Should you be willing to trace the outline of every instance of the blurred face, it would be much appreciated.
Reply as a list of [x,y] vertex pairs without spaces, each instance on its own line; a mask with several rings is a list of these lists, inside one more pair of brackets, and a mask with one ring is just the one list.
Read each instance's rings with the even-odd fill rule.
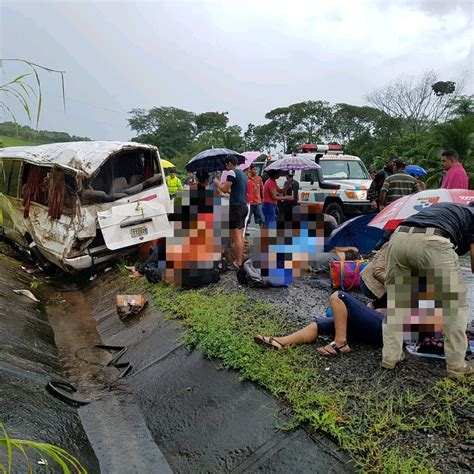
[[251,167],[249,172],[250,176],[254,177],[257,176],[257,169],[255,167]]
[[176,174],[173,170],[171,173],[170,171],[170,175],[173,179],[176,175]]
[[442,165],[444,169],[444,170],[448,171],[453,165],[453,161],[448,157],[444,156],[442,156]]

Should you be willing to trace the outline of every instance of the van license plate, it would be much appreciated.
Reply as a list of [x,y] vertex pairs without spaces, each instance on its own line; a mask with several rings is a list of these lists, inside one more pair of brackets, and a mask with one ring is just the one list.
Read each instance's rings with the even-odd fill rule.
[[146,226],[139,226],[141,227],[137,227],[130,229],[131,237],[134,238],[149,234],[148,233],[148,227]]

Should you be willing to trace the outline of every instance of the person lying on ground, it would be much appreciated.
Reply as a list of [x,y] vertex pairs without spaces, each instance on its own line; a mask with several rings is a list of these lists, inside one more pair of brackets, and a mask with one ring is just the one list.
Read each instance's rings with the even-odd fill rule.
[[317,349],[318,354],[324,357],[329,357],[351,352],[350,343],[360,343],[382,345],[382,326],[384,314],[381,310],[374,310],[344,291],[336,291],[330,296],[329,300],[332,313],[332,317],[319,317],[302,329],[290,335],[281,337],[268,337],[260,335],[255,336],[254,341],[258,344],[272,347],[279,350],[288,345],[295,344],[303,344],[315,342],[319,336],[330,336],[334,340],[330,343]]
[[[302,329],[287,336],[277,337],[270,337],[259,335],[255,336],[254,340],[257,344],[270,347],[279,350],[288,345],[314,343],[319,336],[330,336],[334,340],[326,345],[317,349],[319,355],[325,357],[331,357],[341,354],[346,354],[352,351],[350,344],[358,343],[381,346],[383,342],[382,328],[386,309],[382,308],[375,310],[369,307],[354,297],[343,291],[336,291],[329,298],[332,317],[326,317],[314,318],[314,321]],[[441,315],[439,311],[435,316],[429,319],[421,319],[414,324],[421,340],[441,331]]]

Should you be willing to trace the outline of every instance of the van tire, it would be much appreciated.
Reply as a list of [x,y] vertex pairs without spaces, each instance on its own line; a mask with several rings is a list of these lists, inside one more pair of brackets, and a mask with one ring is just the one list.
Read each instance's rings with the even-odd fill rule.
[[339,226],[345,219],[345,215],[342,207],[339,203],[335,202],[332,202],[326,206],[324,213],[330,215],[335,218]]

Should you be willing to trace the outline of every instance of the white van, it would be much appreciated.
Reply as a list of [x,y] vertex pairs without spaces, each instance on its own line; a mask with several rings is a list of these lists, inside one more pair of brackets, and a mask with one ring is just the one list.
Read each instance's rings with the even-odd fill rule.
[[7,238],[28,249],[41,265],[50,262],[66,271],[81,270],[131,252],[141,243],[171,235],[171,227],[167,217],[172,208],[157,147],[136,143],[120,142],[92,141],[61,143],[29,147],[13,147],[0,150],[0,203],[4,216],[0,223],[0,232]]
[[[331,215],[340,223],[346,219],[360,214],[364,214],[371,211],[370,203],[367,198],[367,192],[371,183],[370,175],[361,159],[355,156],[340,154],[331,154],[317,155],[313,153],[303,153],[299,156],[313,159],[321,165],[321,169],[305,171],[295,171],[295,178],[299,183],[299,203],[316,204],[321,211]],[[286,178],[282,177],[278,180],[279,186],[283,186]]]

